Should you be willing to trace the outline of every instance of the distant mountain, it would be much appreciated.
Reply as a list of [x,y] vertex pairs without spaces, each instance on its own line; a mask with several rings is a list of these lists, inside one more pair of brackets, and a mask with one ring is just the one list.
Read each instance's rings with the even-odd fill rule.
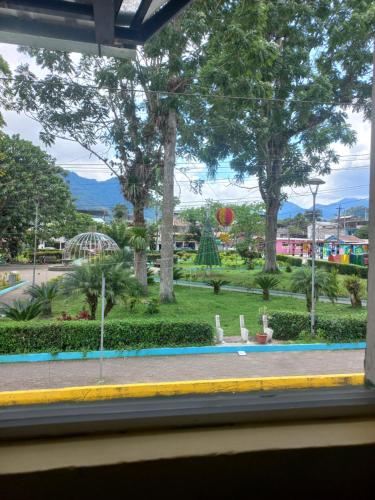
[[299,213],[303,214],[305,210],[296,204],[288,201],[287,201],[282,204],[281,210],[280,208],[278,218],[281,219],[293,218],[294,217]]
[[[355,207],[363,206],[368,208],[369,204],[368,199],[348,198],[343,199],[326,205],[320,204],[316,204],[316,209],[321,211],[322,219],[327,220],[333,219],[337,217],[337,209],[341,204],[341,215],[344,215],[344,212],[349,209]],[[294,203],[286,201],[282,206],[279,212],[279,220],[295,217],[299,213],[304,213],[305,209],[300,207]],[[309,210],[313,209],[311,207]]]
[[327,205],[317,204],[316,208],[322,210],[322,218],[328,220],[333,219],[337,217],[337,208],[341,205],[341,215],[344,215],[345,211],[351,208],[361,206],[368,208],[369,206],[369,201],[367,198],[363,199],[353,198],[345,198],[335,202]]
[[[129,213],[133,213],[133,205],[123,197],[118,179],[116,177],[103,181],[82,177],[73,172],[68,172],[65,179],[69,185],[73,198],[75,199],[77,208],[81,210],[106,208],[111,214],[112,208],[117,204],[125,204],[128,208]],[[155,210],[148,207],[145,211],[145,218],[152,221],[155,217]]]

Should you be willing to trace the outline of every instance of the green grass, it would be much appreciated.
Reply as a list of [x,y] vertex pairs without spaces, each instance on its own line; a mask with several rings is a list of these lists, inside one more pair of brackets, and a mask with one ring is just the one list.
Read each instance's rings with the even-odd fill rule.
[[[213,277],[210,279],[222,279],[230,282],[231,285],[252,288],[250,287],[258,288],[254,283],[255,276],[261,271],[261,266],[253,270],[247,270],[245,266],[235,269],[227,269],[213,268],[212,272],[203,268],[194,270],[178,264],[178,267],[182,267],[185,273],[185,279],[189,280],[194,278],[198,281],[207,281],[209,275]],[[274,290],[291,291],[291,282],[293,271],[299,268],[294,267],[291,272],[285,272],[284,268],[280,268],[281,272],[276,275],[279,280],[279,283]],[[343,297],[349,297],[348,293],[344,285],[344,281],[347,276],[342,275],[338,275],[339,287],[339,295]],[[363,289],[362,298],[367,298],[367,280],[361,278],[362,286]]]
[[[203,289],[175,286],[177,304],[160,305],[160,313],[151,317],[168,320],[202,320],[214,325],[214,315],[219,313],[225,335],[239,335],[239,314],[245,314],[246,327],[250,329],[250,334],[255,334],[259,329],[258,320],[261,308],[266,306],[268,312],[277,311],[293,311],[302,312],[306,311],[305,301],[286,297],[273,297],[267,302],[262,300],[261,295],[224,291],[214,296],[212,289]],[[316,312],[331,316],[353,315],[360,316],[366,315],[366,310],[356,310],[347,305],[318,303]],[[70,314],[76,314],[84,305],[84,297],[71,297],[67,299],[59,298],[54,301],[53,308],[55,317],[65,310]],[[150,318],[145,312],[146,306],[140,303],[132,314],[120,303],[113,309],[107,318],[116,319],[123,319],[132,318],[137,319]],[[158,296],[158,285],[152,285],[150,289],[150,296]],[[100,308],[98,306],[97,318],[99,318]]]

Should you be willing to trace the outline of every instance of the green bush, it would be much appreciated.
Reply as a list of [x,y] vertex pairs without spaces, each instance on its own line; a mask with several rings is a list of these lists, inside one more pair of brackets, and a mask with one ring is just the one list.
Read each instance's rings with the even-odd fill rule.
[[[322,268],[328,271],[332,269],[338,269],[339,274],[346,275],[356,275],[362,278],[367,279],[368,275],[368,266],[361,266],[353,264],[344,264],[336,262],[331,262],[327,260],[319,260],[314,261],[317,268]],[[311,267],[311,259],[308,259],[308,263]]]
[[[333,318],[320,316],[318,315],[316,319],[316,328],[323,333],[328,342],[355,342],[365,340],[367,320],[365,317],[361,318],[353,317],[335,317]],[[302,332],[310,330],[310,315],[305,313],[275,312],[270,315],[269,321],[269,325],[274,331],[273,338],[276,340],[297,340]]]
[[282,262],[291,266],[300,267],[302,266],[302,258],[298,257],[291,256],[282,254],[277,254],[277,261]]
[[[0,354],[6,354],[36,352],[58,352],[98,350],[100,345],[100,321],[39,321],[37,322],[5,322],[0,324]],[[172,346],[197,345],[209,345],[213,343],[213,330],[209,324],[202,322],[185,322],[179,321],[171,322],[156,320],[129,321],[121,320],[108,320],[105,324],[105,349],[109,350]]]

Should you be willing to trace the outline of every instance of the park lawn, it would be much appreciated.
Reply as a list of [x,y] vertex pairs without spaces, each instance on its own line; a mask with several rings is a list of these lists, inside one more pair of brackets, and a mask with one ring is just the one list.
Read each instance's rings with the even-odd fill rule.
[[[201,281],[206,281],[209,279],[222,279],[230,282],[231,285],[235,286],[239,286],[247,288],[258,288],[258,286],[254,284],[255,276],[261,272],[261,266],[253,270],[249,270],[244,266],[240,268],[226,269],[214,268],[211,272],[203,268],[199,269],[193,269],[183,268],[186,280]],[[298,267],[294,267],[291,272],[285,272],[282,267],[280,272],[276,276],[279,280],[279,284],[273,289],[284,291],[291,291],[291,285],[292,275],[295,270],[299,269]],[[338,274],[339,288],[339,296],[344,297],[348,297],[348,293],[344,285],[344,281],[347,276]],[[367,298],[367,280],[361,278],[362,286],[362,298]]]
[[[240,292],[223,291],[218,295],[213,294],[212,289],[201,289],[192,287],[176,286],[175,291],[177,302],[173,304],[160,305],[160,312],[152,316],[145,314],[146,305],[142,304],[137,305],[135,312],[130,313],[123,304],[116,305],[109,315],[108,319],[131,319],[154,318],[159,320],[198,321],[205,321],[214,326],[214,318],[216,314],[220,315],[225,335],[239,335],[239,315],[244,314],[246,326],[250,331],[251,336],[259,330],[258,320],[261,308],[266,306],[268,312],[277,311],[290,311],[302,312],[306,311],[305,301],[298,299],[286,297],[272,297],[268,302],[263,300],[260,295]],[[331,316],[355,315],[359,317],[366,315],[366,310],[356,310],[347,305],[336,304],[318,303],[316,312]],[[63,311],[73,315],[83,308],[84,300],[83,296],[79,297],[59,298],[54,301],[53,306],[54,315],[58,316]],[[150,289],[150,296],[158,296],[158,285],[152,285]],[[100,304],[97,313],[97,320],[100,316]]]

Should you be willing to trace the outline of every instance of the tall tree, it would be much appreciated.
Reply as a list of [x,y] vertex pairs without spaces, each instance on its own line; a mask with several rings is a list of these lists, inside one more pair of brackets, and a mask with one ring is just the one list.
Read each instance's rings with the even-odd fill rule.
[[339,160],[332,144],[338,142],[350,145],[355,142],[355,135],[350,128],[345,110],[352,102],[355,110],[367,105],[370,94],[369,71],[371,64],[371,41],[374,23],[374,11],[371,0],[358,1],[354,0],[312,0],[308,2],[265,0],[250,2],[246,0],[205,3],[210,32],[205,47],[206,60],[201,75],[206,91],[213,96],[205,103],[200,157],[207,162],[214,173],[221,160],[229,159],[239,181],[248,176],[256,176],[261,195],[266,207],[266,248],[265,271],[277,270],[275,245],[278,213],[281,201],[287,197],[282,189],[288,186],[303,186],[312,172],[321,176],[329,172],[331,164]]
[[113,218],[116,222],[120,222],[127,221],[128,215],[128,209],[126,205],[122,204],[117,204],[113,207],[112,212]]
[[195,2],[192,7],[188,9],[180,16],[176,18],[149,42],[145,46],[144,50],[143,65],[150,82],[149,90],[163,90],[158,96],[157,105],[159,118],[158,125],[162,138],[164,153],[163,176],[163,190],[161,240],[160,293],[160,301],[172,303],[175,299],[173,291],[173,213],[175,204],[174,191],[174,176],[176,160],[176,154],[183,156],[190,152],[184,137],[190,134],[188,127],[190,111],[190,103],[185,97],[181,98],[180,95],[190,91],[194,86],[194,80],[201,62],[203,37],[206,31],[206,25],[202,10],[203,2]]
[[[37,64],[43,69],[46,76],[38,79],[26,64],[18,68],[14,86],[14,92],[19,111],[24,111],[42,125],[41,139],[50,146],[58,137],[76,142],[107,166],[110,172],[118,178],[125,198],[133,204],[134,212],[134,224],[136,228],[145,228],[144,209],[148,202],[152,191],[158,183],[159,173],[162,163],[162,146],[155,111],[155,99],[151,94],[147,99],[142,91],[144,81],[139,60],[118,60],[111,58],[104,58],[81,56],[78,60],[65,53],[29,49],[28,53],[34,57]],[[134,264],[136,276],[146,290],[147,286],[147,270],[146,249],[137,247],[134,250]]]
[[64,179],[64,173],[62,169],[56,166],[52,158],[32,143],[21,139],[17,136],[8,137],[3,133],[0,137],[0,233],[7,250],[13,258],[17,253],[21,244],[26,238],[29,231],[34,227],[36,207],[38,207],[38,231],[41,236],[48,234],[49,226],[53,226],[70,214],[73,208],[73,203],[69,189]]

